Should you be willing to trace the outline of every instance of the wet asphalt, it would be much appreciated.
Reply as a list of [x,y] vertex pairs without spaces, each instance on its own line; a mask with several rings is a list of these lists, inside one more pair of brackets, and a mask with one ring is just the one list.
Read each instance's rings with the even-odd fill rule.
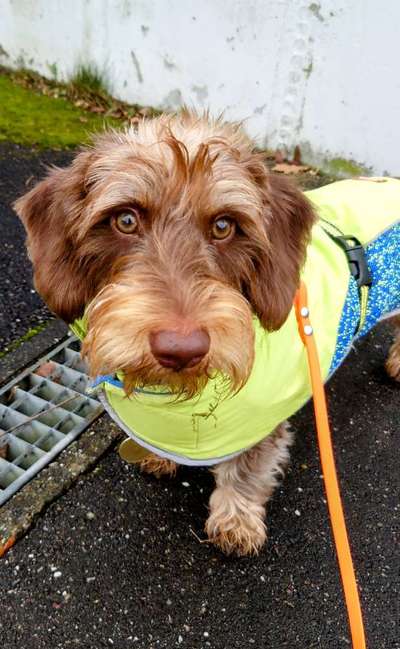
[[1,279],[0,292],[0,353],[11,342],[23,336],[29,329],[38,327],[48,320],[51,315],[33,288],[30,265],[27,258],[24,245],[25,236],[24,229],[11,207],[13,201],[31,188],[37,180],[45,175],[47,165],[55,164],[60,166],[68,163],[72,156],[72,152],[54,151],[37,152],[12,144],[0,143],[0,275]]
[[[95,649],[102,647],[149,649],[178,647],[224,649],[264,648],[335,649],[351,646],[337,567],[333,549],[314,434],[312,411],[308,404],[291,422],[296,435],[291,467],[268,509],[269,543],[257,558],[227,558],[209,544],[200,542],[213,480],[205,469],[182,469],[174,480],[156,480],[123,463],[114,450],[46,510],[28,534],[0,560],[0,637],[3,648],[62,649],[72,647]],[[392,337],[388,325],[379,327],[360,344],[329,384],[328,393],[338,467],[364,613],[369,649],[400,649],[400,580],[399,433],[400,388],[386,377],[382,365]],[[12,340],[48,314],[37,295],[31,292],[29,265],[22,249],[23,233],[8,207],[30,176],[43,173],[43,157],[24,151],[21,160],[13,148],[10,157],[0,155],[0,220],[1,252],[1,271],[10,283],[1,298],[7,309],[0,333],[6,341]],[[64,154],[47,154],[44,159],[64,163]]]

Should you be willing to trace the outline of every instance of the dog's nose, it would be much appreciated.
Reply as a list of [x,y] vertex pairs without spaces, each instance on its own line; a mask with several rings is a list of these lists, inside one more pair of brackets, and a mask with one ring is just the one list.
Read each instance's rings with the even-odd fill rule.
[[174,331],[164,331],[154,332],[150,334],[150,344],[153,355],[162,366],[170,368],[176,371],[189,367],[193,367],[199,363],[209,350],[210,342],[209,336],[204,330],[195,330],[186,335]]

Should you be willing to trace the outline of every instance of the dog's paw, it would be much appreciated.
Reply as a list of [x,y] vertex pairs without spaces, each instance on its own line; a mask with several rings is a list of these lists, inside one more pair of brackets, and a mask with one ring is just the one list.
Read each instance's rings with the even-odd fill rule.
[[386,371],[389,376],[396,381],[400,382],[400,352],[399,347],[396,343],[391,350],[388,358],[385,365]]
[[224,529],[210,525],[207,520],[206,529],[207,533],[211,542],[220,548],[225,554],[229,555],[234,554],[238,556],[252,556],[257,555],[260,550],[263,546],[267,538],[265,524],[260,524],[259,529],[249,528],[245,521],[240,519],[232,522],[232,528],[228,529]]
[[158,457],[158,456],[152,453],[150,453],[140,461],[139,465],[142,472],[146,473],[151,474],[158,478],[164,476],[175,477],[177,470],[177,465],[174,461]]
[[267,539],[267,532],[264,517],[265,511],[262,506],[249,502],[239,502],[233,498],[224,499],[223,494],[224,489],[218,489],[211,495],[210,506],[211,512],[205,526],[206,532],[211,542],[218,546],[226,554],[235,554],[239,556],[249,556],[258,554]]

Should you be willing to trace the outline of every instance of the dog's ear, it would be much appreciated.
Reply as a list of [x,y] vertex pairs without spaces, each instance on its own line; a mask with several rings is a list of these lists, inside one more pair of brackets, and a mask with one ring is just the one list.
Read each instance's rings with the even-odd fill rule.
[[27,233],[27,243],[28,253],[33,265],[35,287],[51,310],[67,322],[71,322],[82,314],[87,298],[88,290],[86,274],[79,268],[79,261],[71,235],[71,222],[78,217],[85,195],[84,180],[91,153],[83,152],[76,157],[71,166],[65,169],[54,168],[50,170],[46,178],[40,182],[30,191],[14,203],[14,208],[23,223]]
[[263,162],[257,156],[250,167],[253,178],[261,190],[264,204],[263,223],[268,245],[258,252],[257,257],[254,261],[255,271],[250,285],[246,288],[249,300],[255,312],[266,329],[271,331],[279,329],[285,321],[292,307],[294,296],[300,280],[300,271],[305,260],[306,250],[315,216],[312,206],[301,191],[283,176],[268,173]]

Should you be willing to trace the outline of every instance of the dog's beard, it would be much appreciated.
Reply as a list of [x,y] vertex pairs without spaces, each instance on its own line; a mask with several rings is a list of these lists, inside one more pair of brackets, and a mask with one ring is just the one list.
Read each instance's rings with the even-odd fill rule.
[[[134,389],[154,387],[167,390],[180,399],[188,399],[200,394],[210,379],[219,376],[228,393],[238,391],[247,381],[254,360],[254,334],[251,310],[246,300],[238,291],[217,281],[192,281],[166,298],[165,287],[162,282],[146,273],[142,275],[132,271],[102,289],[87,310],[88,333],[83,346],[83,353],[88,359],[91,375],[122,373],[125,392],[129,395]],[[163,330],[178,330],[185,334],[194,328],[207,330],[210,338],[210,348],[208,354],[195,366],[177,371],[161,366],[151,352],[149,340],[151,332]]]

